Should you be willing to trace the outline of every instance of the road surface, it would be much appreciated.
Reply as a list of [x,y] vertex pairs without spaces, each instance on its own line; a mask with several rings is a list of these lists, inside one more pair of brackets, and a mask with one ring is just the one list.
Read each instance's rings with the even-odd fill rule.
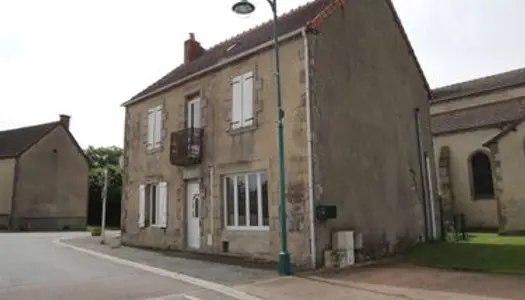
[[193,285],[102,259],[61,246],[53,242],[61,237],[82,236],[86,233],[0,233],[0,299],[11,300],[117,300],[125,299],[130,300],[160,299],[171,300],[231,300],[235,299]]

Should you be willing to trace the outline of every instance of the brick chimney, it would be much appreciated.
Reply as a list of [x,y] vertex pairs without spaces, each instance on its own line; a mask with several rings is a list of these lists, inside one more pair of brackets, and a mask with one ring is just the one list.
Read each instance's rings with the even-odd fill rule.
[[70,122],[70,118],[72,118],[68,115],[62,114],[59,115],[60,121],[63,125],[65,128],[69,129]]
[[201,56],[204,52],[205,51],[197,40],[195,40],[195,36],[194,33],[190,33],[189,38],[189,39],[184,42],[184,64],[186,64],[196,59]]

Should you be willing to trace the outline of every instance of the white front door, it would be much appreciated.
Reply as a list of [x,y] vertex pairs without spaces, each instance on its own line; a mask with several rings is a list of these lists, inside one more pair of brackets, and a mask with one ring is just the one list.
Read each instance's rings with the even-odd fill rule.
[[187,205],[187,244],[189,248],[200,249],[200,206],[201,205],[199,183],[195,182],[188,181],[186,185]]

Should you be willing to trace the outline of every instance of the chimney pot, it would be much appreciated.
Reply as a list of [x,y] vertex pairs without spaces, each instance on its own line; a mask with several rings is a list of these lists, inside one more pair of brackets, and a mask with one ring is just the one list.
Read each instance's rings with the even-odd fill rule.
[[204,48],[202,48],[200,44],[195,38],[195,34],[193,33],[189,33],[189,39],[184,42],[184,64],[186,64],[198,58],[205,52]]
[[69,129],[70,122],[70,118],[72,118],[68,115],[62,114],[59,115],[60,121],[63,125],[65,128]]

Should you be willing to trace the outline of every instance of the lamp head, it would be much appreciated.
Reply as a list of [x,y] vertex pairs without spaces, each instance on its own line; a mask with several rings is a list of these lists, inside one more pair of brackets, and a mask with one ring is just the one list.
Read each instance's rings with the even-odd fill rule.
[[232,10],[236,13],[242,15],[246,15],[251,13],[255,10],[255,6],[250,2],[247,0],[240,0],[232,6]]

